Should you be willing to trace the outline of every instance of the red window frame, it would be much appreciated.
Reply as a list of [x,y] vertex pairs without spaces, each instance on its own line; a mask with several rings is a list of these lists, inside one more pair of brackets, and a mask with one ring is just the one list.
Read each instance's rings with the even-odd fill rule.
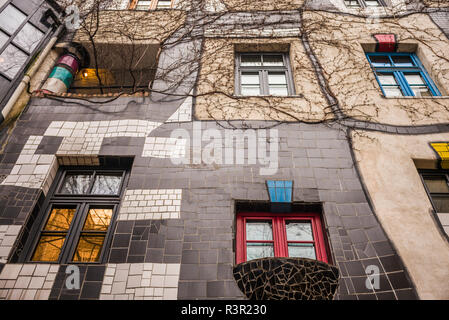
[[[320,214],[316,213],[288,213],[278,214],[266,212],[242,212],[237,214],[236,229],[236,263],[238,264],[246,261],[246,247],[248,242],[254,242],[261,243],[265,242],[274,244],[274,257],[288,257],[288,243],[314,243],[316,259],[328,263],[328,259],[325,240]],[[314,241],[287,241],[285,221],[296,220],[311,221],[313,236]],[[246,220],[271,220],[273,231],[273,240],[246,240]]]

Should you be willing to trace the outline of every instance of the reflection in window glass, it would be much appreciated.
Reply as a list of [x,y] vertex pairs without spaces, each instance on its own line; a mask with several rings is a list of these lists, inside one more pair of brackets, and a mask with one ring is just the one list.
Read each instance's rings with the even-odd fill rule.
[[356,0],[345,0],[345,5],[349,7],[360,7],[360,3]]
[[9,38],[8,35],[7,35],[3,32],[0,31],[0,48],[4,46],[2,45],[5,45]]
[[274,257],[274,249],[273,244],[265,243],[248,243],[247,246],[246,250],[247,254],[247,260],[249,260],[267,257]]
[[138,10],[149,10],[151,5],[151,1],[138,1],[136,6],[135,9]]
[[380,3],[379,0],[365,0],[365,3],[367,7],[378,7],[382,5]]
[[377,74],[378,78],[379,81],[383,88],[386,97],[396,97],[403,96],[402,90],[401,90],[399,85],[397,83],[395,78],[393,74]]
[[287,81],[285,72],[268,72],[268,74],[269,94],[274,95],[283,96],[287,96],[288,92]]
[[303,243],[289,243],[288,246],[288,251],[289,257],[298,257],[305,258],[316,259],[315,249],[313,244]]
[[262,64],[261,59],[261,55],[241,55],[241,66],[261,66]]
[[17,45],[21,46],[24,49],[29,53],[31,53],[39,43],[42,39],[44,37],[44,33],[39,30],[32,25],[28,23],[21,29],[21,30],[14,39],[13,42]]
[[431,93],[428,88],[425,82],[421,76],[420,74],[405,74],[404,76],[406,79],[411,88],[414,93],[414,96],[418,97],[425,96],[431,96]]
[[241,79],[241,94],[245,96],[251,96],[260,95],[260,90],[259,73],[255,72],[252,73],[248,72],[242,72]]
[[94,185],[91,193],[93,194],[104,195],[114,195],[118,194],[120,188],[121,180],[121,176],[106,175],[102,175],[98,174],[100,175],[96,175]]
[[313,236],[311,223],[309,222],[286,221],[286,228],[287,240],[290,241],[313,241]]
[[413,67],[414,65],[413,61],[410,56],[393,56],[392,58],[395,65],[395,66],[400,67]]
[[266,66],[284,66],[283,57],[282,55],[263,55],[263,65]]
[[272,225],[271,221],[263,222],[251,221],[247,221],[246,226],[246,239],[249,240],[271,240],[273,239],[272,230]]
[[84,225],[82,230],[89,231],[107,231],[111,221],[112,217],[112,209],[90,209]]
[[370,56],[370,58],[371,62],[374,67],[387,67],[391,66],[391,64],[390,59],[386,56]]
[[64,243],[65,239],[65,235],[42,235],[37,246],[31,261],[54,262],[58,261],[60,253]]
[[436,212],[441,213],[449,213],[449,198],[445,197],[437,197],[436,196],[432,197]]
[[47,222],[44,228],[45,231],[68,231],[70,227],[72,221],[76,210],[75,208],[53,208],[51,212]]
[[6,48],[0,56],[0,71],[7,76],[12,79],[14,78],[26,62],[28,58],[28,56],[12,44]]
[[82,235],[79,241],[75,252],[72,260],[75,262],[95,262],[99,261],[102,247],[105,239],[104,235],[98,235],[93,236],[89,235]]
[[444,176],[438,177],[433,177],[427,176],[429,177],[424,177],[424,180],[427,187],[430,193],[449,193],[449,187]]
[[11,34],[15,32],[26,19],[26,15],[24,14],[13,6],[12,5],[8,5],[0,14],[0,27]]
[[157,9],[163,9],[170,8],[171,6],[171,0],[159,0],[157,4]]
[[88,190],[90,182],[91,176],[89,175],[67,175],[65,178],[60,190],[60,193],[67,194],[86,194]]

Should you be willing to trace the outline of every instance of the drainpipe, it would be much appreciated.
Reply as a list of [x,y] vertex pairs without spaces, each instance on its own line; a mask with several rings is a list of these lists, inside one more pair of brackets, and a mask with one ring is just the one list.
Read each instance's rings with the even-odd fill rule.
[[4,122],[13,107],[23,92],[30,82],[32,78],[48,55],[51,50],[57,41],[59,36],[64,28],[65,27],[61,23],[50,40],[31,67],[25,74],[22,80],[18,86],[1,112],[0,119],[0,124]]

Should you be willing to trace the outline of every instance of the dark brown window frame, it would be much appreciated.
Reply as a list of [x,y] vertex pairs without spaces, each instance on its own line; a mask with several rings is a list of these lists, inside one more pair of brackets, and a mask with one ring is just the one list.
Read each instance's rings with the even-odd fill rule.
[[[64,263],[77,264],[104,264],[107,257],[115,228],[119,205],[129,178],[129,168],[118,168],[91,166],[78,167],[68,166],[61,166],[50,189],[42,207],[31,229],[30,234],[20,255],[18,262],[27,263],[64,264]],[[58,261],[33,261],[32,258],[39,242],[40,237],[42,233],[48,233],[48,231],[43,232],[43,229],[50,215],[52,208],[62,206],[69,207],[71,206],[76,207],[75,215],[72,220],[59,256]],[[84,222],[91,207],[106,207],[112,209],[112,217],[106,234],[98,261],[92,262],[72,261],[79,241],[82,234],[87,232],[82,230]],[[118,195],[92,195],[88,194],[80,195],[71,195],[58,193],[65,177],[67,173],[92,173],[92,182],[95,176],[94,173],[117,174],[121,174],[122,179]],[[94,183],[91,182],[88,191],[92,189]],[[99,234],[100,232],[92,231]]]
[[440,176],[444,176],[449,187],[449,170],[440,170],[422,169],[418,171],[419,175],[423,185],[431,203],[433,210],[433,214],[432,216],[440,231],[444,238],[449,242],[449,236],[446,232],[438,216],[438,212],[434,202],[433,197],[444,196],[449,197],[449,193],[432,193],[428,188],[425,182],[424,177]]

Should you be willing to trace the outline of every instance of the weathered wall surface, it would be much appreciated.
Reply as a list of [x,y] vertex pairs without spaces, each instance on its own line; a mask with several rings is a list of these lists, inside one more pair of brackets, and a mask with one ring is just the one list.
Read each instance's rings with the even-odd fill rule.
[[[334,116],[325,111],[326,102],[321,92],[309,60],[305,53],[301,43],[297,38],[279,38],[277,39],[206,39],[202,56],[200,76],[198,84],[198,95],[195,107],[195,116],[199,119],[206,120],[213,119],[220,120],[224,119],[231,120],[240,119],[294,121],[302,120],[307,121],[330,119]],[[235,92],[235,52],[259,52],[257,51],[272,52],[281,51],[289,54],[294,86],[296,91],[294,95],[286,97],[276,96],[248,97],[237,96]]]
[[443,134],[408,136],[391,135],[378,133],[357,132],[353,135],[355,151],[362,176],[374,205],[374,209],[387,234],[393,242],[404,262],[422,299],[448,299],[449,271],[447,267],[449,263],[449,245],[433,216],[433,209],[418,173],[417,168],[413,160],[430,160],[436,163],[436,155],[428,143],[434,141],[448,141],[449,135]]
[[[375,44],[372,34],[385,32],[397,34],[400,52],[409,52],[416,48],[416,53],[441,92],[443,96],[447,94],[449,83],[448,73],[449,67],[449,57],[447,49],[449,41],[443,32],[425,14],[416,14],[397,19],[384,20],[380,23],[371,24],[362,19],[348,16],[314,12],[306,12],[304,16],[304,24],[309,31],[311,45],[321,64],[329,84],[330,89],[339,101],[341,109],[348,115],[358,119],[397,125],[415,125],[448,122],[447,114],[448,98],[387,98],[383,96],[373,72],[366,57],[362,45]],[[327,34],[322,30],[330,30]]]

